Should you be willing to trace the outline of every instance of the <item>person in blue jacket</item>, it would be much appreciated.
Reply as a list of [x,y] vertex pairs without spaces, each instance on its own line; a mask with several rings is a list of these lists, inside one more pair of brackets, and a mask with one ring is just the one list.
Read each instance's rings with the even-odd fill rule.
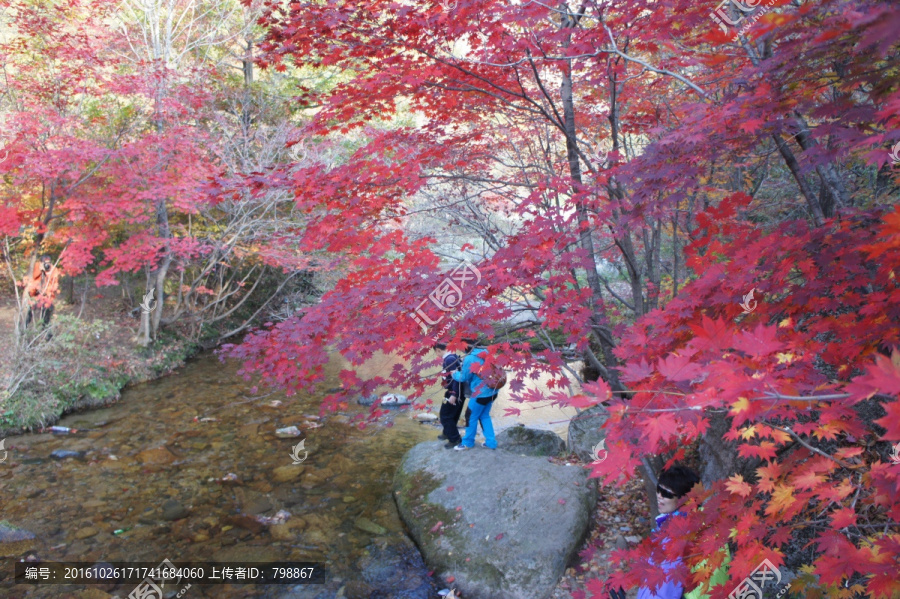
[[490,415],[492,405],[498,394],[497,390],[489,388],[485,382],[471,370],[474,364],[483,364],[487,350],[476,346],[475,341],[467,340],[467,354],[463,360],[460,370],[453,372],[453,380],[468,384],[469,394],[469,406],[471,413],[465,435],[460,444],[454,447],[455,450],[464,450],[474,447],[474,443],[478,425],[480,422],[485,439],[483,446],[492,449],[498,448]]
[[[679,509],[684,502],[684,498],[696,484],[700,482],[700,477],[691,469],[680,465],[676,465],[660,473],[656,491],[657,502],[660,514],[656,516],[652,534],[658,535],[665,535],[665,526],[672,518],[684,515]],[[637,599],[681,599],[685,593],[683,583],[670,580],[653,589],[643,586],[638,589]],[[680,558],[675,560],[663,562],[661,566],[664,571],[669,571],[673,569],[681,562]],[[625,599],[626,595],[623,589],[610,590],[611,599]],[[663,545],[669,540],[664,536],[660,539]]]
[[[656,519],[653,533],[658,535],[665,534],[664,525],[673,518],[684,514],[678,510],[684,502],[684,498],[696,484],[700,482],[699,476],[691,469],[680,465],[676,465],[660,473],[657,486],[657,502],[660,512]],[[675,581],[668,581],[652,590],[647,587],[639,587],[637,599],[680,599],[684,593],[684,587],[682,583]],[[669,562],[663,562],[661,567],[666,571],[673,569],[681,562],[680,558]],[[664,536],[661,542],[665,544],[668,539]]]

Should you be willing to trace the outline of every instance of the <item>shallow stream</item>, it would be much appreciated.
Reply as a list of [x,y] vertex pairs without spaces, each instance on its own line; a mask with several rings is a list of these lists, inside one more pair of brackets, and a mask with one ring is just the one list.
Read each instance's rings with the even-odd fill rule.
[[[236,375],[236,363],[222,364],[214,355],[202,355],[172,376],[125,389],[121,401],[110,407],[64,418],[58,425],[80,430],[75,435],[34,434],[6,439],[8,459],[0,465],[0,519],[34,534],[37,554],[43,560],[92,562],[233,561],[313,561],[327,566],[332,586],[352,588],[359,578],[359,561],[375,538],[401,534],[402,528],[389,490],[401,456],[416,443],[436,438],[438,427],[413,421],[407,412],[397,411],[361,431],[350,419],[365,408],[351,405],[348,416],[327,414],[317,421],[319,400],[310,396],[286,397],[278,392],[254,398],[250,384]],[[86,586],[12,586],[8,578],[0,583],[0,596],[38,598],[127,596],[133,587],[99,588]],[[237,584],[190,588],[189,597],[238,597],[271,596],[272,590]],[[296,425],[304,434],[294,439],[276,438],[275,429]],[[260,525],[257,520],[275,517],[281,509],[291,514],[283,524]],[[292,447],[304,439],[303,464],[293,465]],[[329,385],[336,386],[338,365],[331,365]],[[74,457],[51,458],[54,451],[74,452]]]

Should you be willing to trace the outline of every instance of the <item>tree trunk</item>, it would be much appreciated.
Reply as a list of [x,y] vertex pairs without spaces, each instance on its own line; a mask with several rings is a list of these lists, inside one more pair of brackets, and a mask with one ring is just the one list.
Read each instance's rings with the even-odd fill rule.
[[[137,341],[138,344],[143,347],[147,347],[150,342],[150,313],[141,308],[140,317],[140,326]],[[148,276],[147,288],[150,288],[150,280]]]
[[644,235],[648,277],[651,286],[648,290],[647,296],[646,309],[648,311],[658,308],[661,283],[661,267],[660,269],[661,255],[660,249],[662,230],[661,219],[658,218],[652,230],[649,241],[647,238],[647,232],[645,227]]
[[171,236],[165,199],[156,200],[156,210],[157,232],[160,238],[165,240],[158,263],[152,271],[147,275],[146,294],[153,290],[156,301],[156,308],[147,315],[146,310],[142,310],[141,325],[138,336],[138,343],[143,346],[147,346],[151,339],[155,339],[158,333],[160,321],[164,306],[165,280],[172,261],[169,243]]
[[582,176],[578,151],[573,93],[573,85],[571,77],[571,63],[564,69],[560,93],[563,110],[564,130],[566,141],[567,158],[572,182],[572,188],[576,198],[576,208],[579,226],[579,245],[585,252],[590,262],[586,267],[588,285],[592,293],[591,322],[603,354],[605,365],[605,377],[614,391],[625,390],[619,381],[617,372],[611,369],[618,364],[613,353],[614,343],[609,336],[596,332],[601,325],[597,316],[602,302],[602,285],[596,265],[596,254],[591,233],[588,207],[581,196],[582,186]]
[[772,137],[781,154],[807,202],[816,227],[822,226],[824,222],[825,216],[817,197],[809,187],[802,174],[799,163],[785,140],[784,141],[778,133],[773,133]]
[[[836,206],[845,206],[849,204],[849,196],[842,180],[834,164],[830,161],[824,164],[816,166],[816,170],[821,182],[822,190],[820,196],[820,203],[824,217],[833,217]],[[808,123],[800,114],[795,112],[799,130],[796,136],[798,142],[805,153],[818,145],[816,141],[809,135],[810,131]]]
[[737,473],[747,474],[744,470],[749,462],[738,455],[736,443],[724,439],[730,427],[729,416],[724,412],[712,412],[707,414],[709,422],[709,429],[700,439],[698,451],[701,464],[700,478],[706,488],[713,482],[727,478]]

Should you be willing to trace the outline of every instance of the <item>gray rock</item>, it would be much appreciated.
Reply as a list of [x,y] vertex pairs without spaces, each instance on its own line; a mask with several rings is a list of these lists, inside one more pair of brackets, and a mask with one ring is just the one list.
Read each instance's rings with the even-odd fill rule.
[[395,407],[409,405],[410,403],[407,396],[399,394],[386,394],[379,397],[377,396],[365,396],[358,398],[357,402],[361,405],[366,406],[372,406],[377,400],[381,399],[381,407]]
[[85,455],[85,451],[77,451],[58,449],[51,452],[50,457],[58,460],[62,460],[70,458],[75,458],[80,459]]
[[375,396],[362,396],[357,399],[357,404],[364,406],[369,406],[373,405],[378,398]]
[[295,426],[286,427],[277,429],[276,428],[275,435],[280,438],[291,438],[300,436],[303,433]]
[[172,521],[180,519],[185,517],[189,514],[189,510],[179,502],[173,499],[168,499],[162,506],[161,516],[163,520]]
[[441,442],[427,442],[416,446],[406,454],[395,476],[393,490],[399,512],[430,567],[446,581],[451,575],[462,596],[483,599],[546,599],[551,595],[559,578],[585,536],[596,500],[596,487],[589,483],[587,470],[579,467],[556,465],[543,458],[517,455],[501,450],[493,451],[477,448],[460,453],[444,450]]
[[5,521],[0,521],[0,543],[8,543],[35,539],[35,535],[29,531],[14,526]]
[[568,452],[575,453],[582,462],[590,462],[594,460],[593,452],[594,448],[601,440],[605,440],[605,431],[600,428],[606,421],[608,417],[608,413],[605,407],[601,405],[597,405],[581,412],[570,421],[568,431]]
[[496,437],[500,449],[521,455],[544,457],[561,455],[566,449],[566,444],[560,437],[551,431],[533,429],[522,426],[514,426],[503,431]]
[[13,557],[18,556],[27,551],[37,549],[38,542],[34,534],[29,531],[14,526],[5,521],[0,521],[0,557]]

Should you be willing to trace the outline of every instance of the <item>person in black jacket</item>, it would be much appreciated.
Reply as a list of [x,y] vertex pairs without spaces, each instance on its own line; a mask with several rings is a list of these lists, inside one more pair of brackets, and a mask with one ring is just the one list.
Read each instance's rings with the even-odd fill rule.
[[[442,385],[445,389],[444,398],[439,415],[443,429],[443,433],[437,439],[449,441],[444,447],[449,448],[455,447],[462,441],[457,425],[465,403],[463,385],[452,378],[452,372],[459,369],[461,365],[461,361],[458,355],[448,351],[443,355],[442,370]],[[446,344],[439,343],[434,346],[436,350],[446,350]],[[466,425],[468,428],[470,410],[466,407]]]

